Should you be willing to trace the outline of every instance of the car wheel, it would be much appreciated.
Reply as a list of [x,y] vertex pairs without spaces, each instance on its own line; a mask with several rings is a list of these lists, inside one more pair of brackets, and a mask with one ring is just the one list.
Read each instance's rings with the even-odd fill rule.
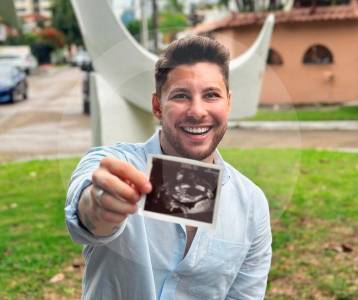
[[19,98],[17,91],[17,87],[15,87],[11,94],[12,103],[16,102]]
[[28,89],[27,82],[24,82],[23,85],[22,99],[24,100],[28,99]]
[[16,102],[21,100],[19,99],[22,99],[22,94],[20,90],[20,86],[18,84],[14,89],[12,93],[12,102]]
[[13,102],[17,101],[18,97],[17,99],[17,90],[16,86],[12,92],[11,91],[11,96],[9,102],[11,103],[15,103]]

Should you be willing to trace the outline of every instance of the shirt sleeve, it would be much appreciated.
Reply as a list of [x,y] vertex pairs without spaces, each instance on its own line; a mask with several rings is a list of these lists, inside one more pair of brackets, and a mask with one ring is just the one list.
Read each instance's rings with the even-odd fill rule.
[[268,275],[271,263],[272,250],[271,246],[272,242],[269,208],[266,198],[262,191],[258,189],[258,190],[254,192],[253,199],[255,204],[254,208],[254,212],[255,228],[255,235],[247,255],[233,284],[230,289],[226,299],[227,300],[239,299],[252,300],[264,299],[267,283]]
[[118,155],[101,147],[93,149],[84,156],[80,161],[72,175],[69,185],[67,195],[65,209],[65,218],[67,227],[72,239],[76,242],[81,244],[94,246],[106,244],[118,237],[123,231],[127,222],[125,220],[118,229],[112,235],[104,237],[96,236],[87,230],[80,224],[78,214],[78,203],[83,190],[92,184],[92,173],[98,167],[101,160],[102,159],[107,156],[115,156],[120,159]]

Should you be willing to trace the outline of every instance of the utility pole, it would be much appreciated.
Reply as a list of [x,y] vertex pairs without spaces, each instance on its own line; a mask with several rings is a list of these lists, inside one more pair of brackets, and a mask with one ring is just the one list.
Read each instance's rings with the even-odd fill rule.
[[148,27],[147,20],[145,2],[147,1],[143,0],[140,0],[141,18],[141,34],[140,38],[142,46],[147,49],[148,49]]
[[152,23],[153,27],[154,45],[154,50],[156,54],[158,51],[158,13],[157,4],[157,0],[152,0]]

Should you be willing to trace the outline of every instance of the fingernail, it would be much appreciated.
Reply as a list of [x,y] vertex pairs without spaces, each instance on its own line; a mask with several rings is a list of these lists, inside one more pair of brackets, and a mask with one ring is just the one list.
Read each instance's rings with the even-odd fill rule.
[[145,185],[145,189],[148,193],[149,192],[152,190],[152,186],[150,182],[147,182]]

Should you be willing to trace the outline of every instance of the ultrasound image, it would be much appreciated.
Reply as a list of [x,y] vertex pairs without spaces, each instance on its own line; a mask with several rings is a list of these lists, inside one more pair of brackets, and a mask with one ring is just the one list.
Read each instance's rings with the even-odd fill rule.
[[152,192],[146,196],[145,210],[203,222],[212,223],[213,219],[214,207],[217,190],[217,186],[219,175],[219,170],[177,161],[165,160],[154,157],[152,163],[152,170],[150,176],[150,180],[153,186]]

